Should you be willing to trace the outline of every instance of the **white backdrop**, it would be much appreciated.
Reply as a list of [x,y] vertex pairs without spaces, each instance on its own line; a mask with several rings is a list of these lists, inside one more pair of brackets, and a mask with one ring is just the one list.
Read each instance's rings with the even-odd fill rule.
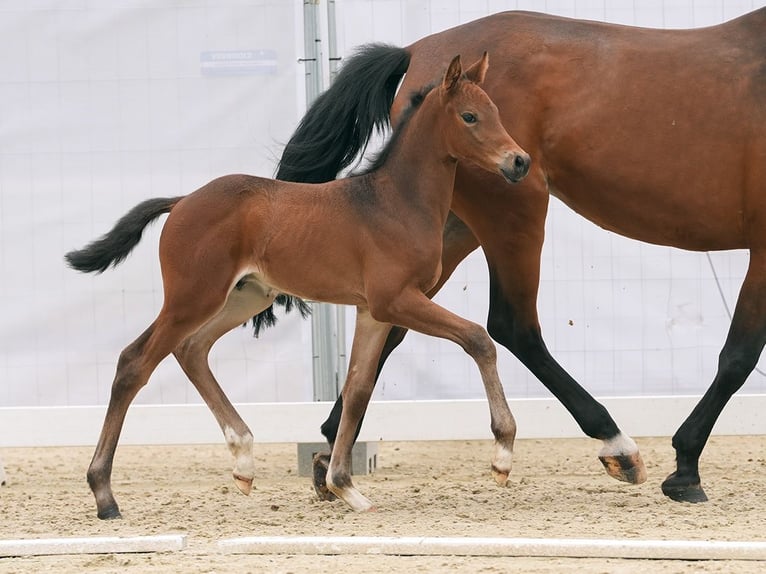
[[[0,406],[105,405],[119,351],[150,323],[162,302],[156,254],[158,225],[150,230],[129,260],[117,269],[92,278],[66,269],[61,256],[106,232],[118,217],[143,198],[188,193],[213,177],[234,171],[272,176],[279,152],[304,110],[302,54],[302,2],[283,0],[183,0],[150,2],[135,0],[4,0],[0,8]],[[539,305],[544,335],[555,357],[595,396],[701,394],[712,378],[729,322],[724,301],[732,308],[748,260],[745,252],[713,253],[710,266],[706,255],[640,244],[600,230],[554,201],[548,221]],[[373,39],[404,45],[422,36],[500,9],[531,9],[571,16],[658,27],[688,27],[716,23],[764,5],[757,1],[601,1],[337,0],[340,54]],[[312,399],[310,325],[290,315],[256,341],[248,328],[229,333],[213,350],[213,369],[234,402],[303,401]],[[381,399],[473,398],[484,394],[474,366],[455,345],[412,334],[387,364],[375,396]],[[480,251],[462,265],[437,300],[465,317],[484,323],[487,310],[487,270]],[[196,403],[200,400],[172,360],[167,360],[139,396],[139,403]],[[548,396],[546,391],[508,352],[500,352],[501,371],[509,397]],[[743,391],[766,392],[765,376],[755,372]]]

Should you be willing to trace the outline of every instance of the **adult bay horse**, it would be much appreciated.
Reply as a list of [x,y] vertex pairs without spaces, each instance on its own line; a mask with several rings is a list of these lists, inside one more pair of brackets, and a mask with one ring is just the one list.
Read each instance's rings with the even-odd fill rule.
[[[367,65],[378,74],[369,73],[366,82],[354,84],[343,73],[307,113],[283,153],[277,178],[295,181],[326,181],[352,162],[376,126],[401,119],[407,94],[456,50],[471,56],[492,49],[493,65],[483,87],[498,105],[503,120],[534,160],[528,178],[509,195],[498,178],[461,163],[457,169],[452,209],[459,218],[450,218],[444,234],[443,273],[432,295],[467,254],[481,244],[488,262],[490,281],[489,334],[519,358],[570,412],[586,435],[603,440],[606,449],[624,438],[610,414],[553,359],[543,340],[536,310],[541,254],[549,192],[600,227],[646,242],[699,251],[749,248],[750,262],[713,383],[673,438],[677,469],[662,483],[662,491],[673,500],[696,502],[708,500],[701,486],[698,461],[714,424],[730,397],[740,388],[756,364],[766,340],[766,7],[723,24],[694,30],[655,30],[584,21],[534,13],[512,12],[496,14],[424,38],[405,48],[390,48],[386,58]],[[619,472],[613,472],[614,458],[602,458],[611,475],[636,482],[645,475],[636,451]],[[344,403],[341,396],[321,430],[332,446]],[[320,494],[330,498],[323,488],[325,458],[315,459],[315,486]],[[406,332],[397,328],[390,334],[379,367]],[[358,109],[360,121],[343,124],[338,120],[350,106]],[[406,71],[399,95],[394,98],[396,86]]]
[[356,430],[369,402],[381,349],[393,324],[457,342],[477,363],[488,395],[492,397],[491,424],[497,438],[493,463],[497,480],[505,483],[509,472],[516,427],[497,373],[495,345],[481,326],[471,323],[434,304],[424,293],[433,287],[441,273],[442,230],[449,212],[457,160],[489,170],[504,183],[520,181],[528,172],[530,159],[501,125],[498,110],[480,86],[488,66],[487,52],[463,74],[459,56],[450,61],[440,85],[414,94],[408,114],[373,167],[364,174],[323,184],[290,183],[243,175],[230,175],[213,180],[188,196],[145,200],[126,214],[109,233],[81,250],[67,253],[66,261],[78,271],[100,272],[123,261],[140,239],[145,225],[168,212],[160,240],[159,250],[165,301],[154,323],[121,353],[101,434],[87,473],[101,519],[121,516],[111,488],[111,468],[121,429],[130,403],[162,359],[172,352],[217,419],[235,460],[234,478],[241,492],[250,493],[254,472],[252,434],[224,394],[210,370],[207,357],[211,346],[225,333],[272,305],[279,293],[358,307],[348,378],[344,387],[345,406],[327,476],[328,489],[356,510],[369,510],[373,505],[351,484],[350,456]]

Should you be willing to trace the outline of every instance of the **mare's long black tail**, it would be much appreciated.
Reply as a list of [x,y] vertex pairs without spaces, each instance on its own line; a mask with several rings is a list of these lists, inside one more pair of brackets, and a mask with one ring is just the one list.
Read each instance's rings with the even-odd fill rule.
[[359,153],[363,151],[375,130],[382,131],[387,127],[392,103],[399,83],[409,66],[410,54],[403,48],[381,44],[369,44],[360,47],[355,54],[346,60],[330,88],[318,97],[309,109],[283,151],[276,176],[279,180],[313,183],[332,181],[343,168],[350,166]]
[[70,267],[83,272],[94,272],[101,273],[110,267],[114,267],[126,259],[129,254],[141,239],[144,228],[162,214],[170,212],[173,207],[182,197],[156,198],[144,201],[134,207],[117,222],[113,229],[100,238],[92,242],[82,249],[69,252],[65,255],[65,259]]
[[[364,149],[375,131],[383,131],[389,125],[390,109],[399,83],[409,66],[410,54],[403,48],[381,44],[368,44],[359,48],[355,54],[346,60],[330,88],[318,97],[309,109],[283,151],[275,178],[284,181],[319,183],[333,180],[341,170],[349,166]],[[275,325],[276,319],[272,306],[253,317],[253,326],[256,336],[263,328]],[[281,295],[275,301],[289,311],[295,305],[305,318],[310,312],[308,305],[297,297]]]

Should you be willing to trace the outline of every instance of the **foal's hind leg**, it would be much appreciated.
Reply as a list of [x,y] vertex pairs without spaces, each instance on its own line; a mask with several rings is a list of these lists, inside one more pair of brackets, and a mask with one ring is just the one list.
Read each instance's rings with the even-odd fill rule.
[[372,503],[355,488],[351,479],[351,453],[357,429],[369,403],[374,387],[374,376],[382,348],[390,329],[391,325],[374,320],[367,309],[357,308],[356,325],[347,378],[342,391],[344,406],[336,439],[326,475],[326,486],[331,493],[343,500],[356,511],[364,511],[373,509]]
[[215,342],[224,334],[243,323],[273,303],[276,292],[251,279],[242,281],[229,295],[224,308],[197,331],[187,338],[174,350],[174,354],[180,365],[212,412],[222,430],[229,449],[235,459],[233,475],[236,486],[245,495],[250,493],[254,476],[253,449],[253,437],[250,430],[224,393],[210,369],[208,361],[209,352]]
[[676,470],[662,483],[662,492],[675,501],[696,502],[707,502],[707,497],[700,484],[699,459],[712,429],[721,412],[731,397],[743,384],[756,365],[766,342],[766,251],[751,252],[749,268],[743,283],[727,338],[719,357],[718,371],[711,386],[673,437],[673,445],[676,451]]
[[495,437],[495,450],[492,462],[492,472],[497,484],[505,485],[511,469],[513,448],[516,432],[516,424],[506,400],[505,395],[496,367],[496,350],[493,342],[485,330],[479,325],[462,318],[439,306],[421,292],[414,289],[404,291],[381,312],[380,318],[416,331],[456,342],[473,358],[479,368],[489,405],[492,432]]
[[203,320],[205,307],[201,305],[200,313],[193,316],[181,316],[168,312],[165,307],[153,324],[137,339],[122,351],[119,359],[106,414],[99,440],[87,472],[88,482],[96,500],[98,517],[102,519],[117,518],[121,516],[111,488],[111,476],[113,461],[119,438],[128,408],[138,392],[146,383],[159,362],[172,351],[182,339],[199,326]]

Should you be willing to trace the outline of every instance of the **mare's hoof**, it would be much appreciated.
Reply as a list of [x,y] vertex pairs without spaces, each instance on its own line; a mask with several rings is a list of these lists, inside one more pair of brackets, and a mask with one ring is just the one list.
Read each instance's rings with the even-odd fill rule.
[[252,489],[253,478],[247,478],[235,474],[233,475],[235,484],[240,492],[245,495],[249,495]]
[[313,486],[320,500],[331,502],[337,499],[336,495],[329,490],[327,486],[326,479],[327,472],[330,460],[330,455],[321,453],[319,453],[314,456],[313,463]]
[[641,484],[647,480],[647,471],[640,454],[638,452],[628,455],[617,455],[599,456],[599,459],[602,463],[608,475],[618,480],[633,484]]
[[99,510],[97,515],[99,519],[104,520],[108,520],[121,519],[122,516],[117,505],[115,504],[101,510]]
[[689,484],[688,482],[683,482],[678,478],[676,473],[672,473],[662,484],[662,493],[674,501],[681,502],[700,503],[709,501],[700,483]]

